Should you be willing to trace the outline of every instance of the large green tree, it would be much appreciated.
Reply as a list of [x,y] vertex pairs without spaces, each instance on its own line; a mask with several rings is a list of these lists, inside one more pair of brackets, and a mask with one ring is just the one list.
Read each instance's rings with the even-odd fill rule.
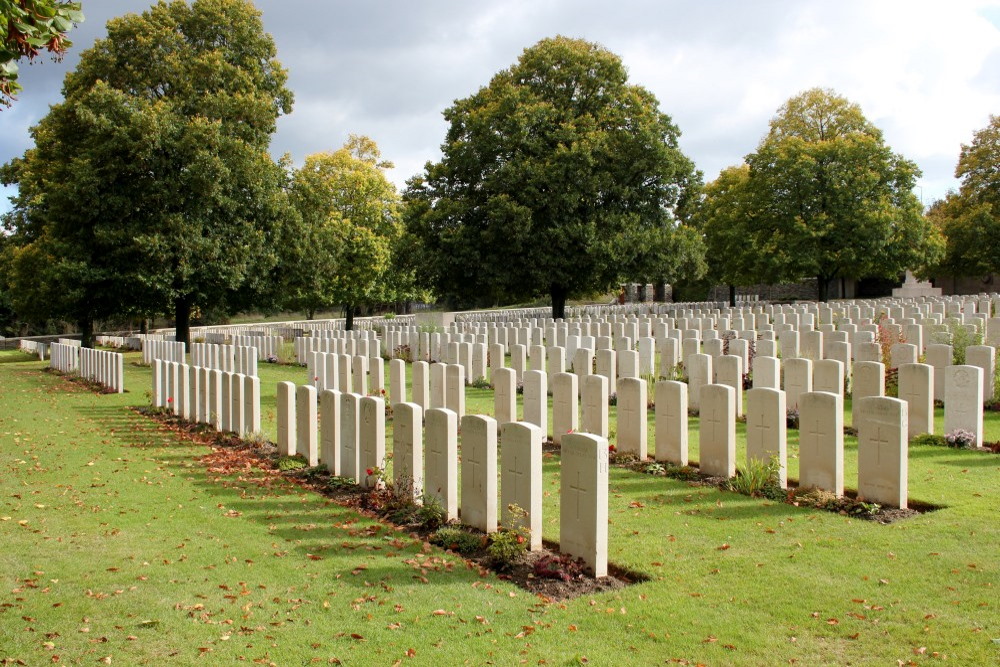
[[59,310],[77,320],[86,338],[95,319],[131,309],[143,311],[173,309],[178,339],[187,342],[193,308],[224,309],[227,296],[266,275],[276,261],[275,231],[284,214],[283,170],[271,160],[267,150],[278,117],[290,110],[292,95],[285,86],[286,73],[277,61],[273,40],[263,30],[258,10],[244,0],[196,0],[193,4],[161,2],[140,15],[132,14],[108,22],[108,36],[82,55],[78,68],[65,77],[63,99],[32,131],[36,146],[4,169],[4,181],[20,187],[9,222],[27,244],[37,245],[28,257],[46,253],[52,258],[51,276],[67,295]]
[[651,276],[668,278],[682,264],[664,256],[651,256],[651,247],[664,252],[697,251],[697,245],[670,242],[679,226],[675,211],[695,173],[692,164],[677,147],[678,130],[648,90],[629,83],[621,59],[598,45],[558,36],[526,49],[515,65],[496,74],[487,86],[444,111],[449,127],[439,163],[427,163],[424,174],[411,180],[406,194],[408,230],[422,242],[422,259],[432,285],[443,295],[458,303],[534,298],[546,294],[551,297],[553,317],[562,317],[568,297],[607,288],[619,280]]
[[310,317],[319,309],[336,305],[344,305],[348,329],[353,328],[353,319],[360,305],[393,300],[395,296],[389,281],[392,252],[401,234],[399,215],[399,194],[384,172],[394,165],[382,159],[376,143],[368,137],[352,135],[341,149],[332,153],[320,153],[308,156],[303,166],[294,173],[290,189],[291,201],[298,214],[291,234],[286,234],[285,255],[281,269],[285,276],[290,306],[304,309]]
[[705,186],[694,216],[696,224],[703,235],[708,266],[708,277],[716,284],[721,282],[729,286],[731,306],[735,306],[735,287],[755,283],[761,271],[760,254],[754,250],[751,218],[753,211],[749,201],[749,168],[744,165],[724,169],[715,180]]
[[988,125],[975,133],[971,144],[962,144],[955,174],[960,180],[960,189],[933,205],[929,214],[938,225],[946,238],[946,249],[938,270],[953,276],[981,276],[1000,272],[1000,116],[991,116]]
[[759,268],[760,275],[773,279],[798,280],[812,275],[818,282],[818,299],[826,301],[833,278],[895,277],[907,269],[925,265],[934,247],[932,227],[923,215],[920,202],[912,191],[920,172],[914,163],[893,152],[885,143],[881,131],[865,118],[859,106],[828,89],[810,89],[788,100],[779,110],[755,153],[747,156],[750,217],[756,253],[767,262]]
[[33,60],[44,49],[58,59],[73,43],[65,37],[73,25],[84,20],[80,2],[71,2],[63,0],[0,0],[0,105],[9,106],[16,95],[22,88],[18,82],[18,61],[24,59]]

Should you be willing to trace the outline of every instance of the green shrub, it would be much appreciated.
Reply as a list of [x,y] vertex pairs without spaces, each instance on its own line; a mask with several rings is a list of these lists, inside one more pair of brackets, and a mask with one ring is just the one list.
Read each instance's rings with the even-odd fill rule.
[[780,463],[776,458],[765,461],[758,459],[750,459],[745,467],[738,468],[736,477],[731,478],[727,483],[729,490],[753,497],[763,497],[776,499],[785,497],[780,485]]
[[480,550],[483,546],[485,538],[481,535],[472,533],[457,527],[441,527],[430,538],[430,542],[465,556],[471,556]]
[[278,469],[283,472],[302,469],[303,468],[308,467],[308,463],[304,457],[300,455],[296,455],[292,456],[283,456],[278,459]]

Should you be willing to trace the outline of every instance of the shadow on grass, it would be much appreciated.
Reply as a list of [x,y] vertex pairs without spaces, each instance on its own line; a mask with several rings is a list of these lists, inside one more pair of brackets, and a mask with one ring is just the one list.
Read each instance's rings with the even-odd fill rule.
[[[468,584],[482,578],[480,568],[453,554],[426,547],[423,538],[363,514],[305,487],[299,486],[286,477],[254,470],[241,470],[215,477],[198,458],[208,445],[194,440],[185,432],[173,429],[123,406],[82,406],[75,409],[82,415],[101,425],[109,434],[112,444],[145,450],[163,467],[204,493],[220,506],[220,513],[233,510],[232,519],[253,522],[261,527],[265,539],[274,544],[274,557],[314,561],[321,567],[329,568],[340,583],[370,590],[373,582],[393,580],[396,585],[411,584]],[[390,559],[384,566],[377,564],[381,556]]]

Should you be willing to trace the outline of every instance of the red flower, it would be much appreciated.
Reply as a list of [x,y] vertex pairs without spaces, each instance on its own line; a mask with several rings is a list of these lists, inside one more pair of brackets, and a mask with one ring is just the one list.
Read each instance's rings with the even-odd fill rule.
[[609,452],[615,452],[616,450],[616,448],[614,444],[610,444],[609,447]]
[[516,539],[518,544],[522,544],[526,541],[525,540],[524,536],[520,535],[518,535]]
[[366,473],[369,477],[370,476],[374,475],[374,469],[370,468],[368,468],[366,469]]
[[168,397],[167,402],[168,404],[173,402],[173,397]]

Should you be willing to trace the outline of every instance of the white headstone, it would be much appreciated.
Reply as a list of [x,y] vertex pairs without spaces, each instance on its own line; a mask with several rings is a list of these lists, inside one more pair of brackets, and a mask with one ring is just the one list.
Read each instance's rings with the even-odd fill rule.
[[764,388],[754,388],[747,392],[746,450],[748,462],[754,459],[765,462],[777,460],[779,467],[779,483],[783,489],[787,484],[787,422],[785,392],[779,390]]
[[815,488],[827,491],[841,498],[844,488],[843,418],[843,398],[837,394],[821,392],[808,392],[800,395],[799,414],[799,487],[804,488]]
[[457,434],[458,425],[457,416],[454,412],[446,409],[429,409],[425,414],[426,435],[425,450],[425,494],[436,499],[442,504],[448,521],[458,518],[458,457]]
[[462,443],[462,467],[461,518],[463,523],[488,533],[497,531],[497,438],[498,428],[497,421],[490,417],[482,415],[467,415],[461,421]]
[[682,466],[688,465],[688,386],[681,381],[658,381],[655,386],[655,460],[666,461]]
[[[501,427],[500,449],[501,467],[501,513],[504,526],[519,526],[528,530],[530,534],[529,543],[530,550],[539,550],[542,545],[542,450],[543,431],[536,425],[524,422],[510,422]],[[516,520],[510,509],[513,504],[528,514],[524,517]]]
[[560,552],[584,559],[595,577],[607,576],[608,524],[608,488],[609,484],[608,441],[596,435],[575,433],[568,435],[564,440],[561,453],[560,526]]
[[892,398],[875,396],[861,399],[857,402],[858,408],[858,496],[868,501],[901,508],[907,508],[908,462],[907,437],[907,402]]
[[702,401],[700,409],[699,440],[699,462],[702,474],[732,478],[736,473],[735,396],[732,388],[724,385],[710,384],[702,388]]

